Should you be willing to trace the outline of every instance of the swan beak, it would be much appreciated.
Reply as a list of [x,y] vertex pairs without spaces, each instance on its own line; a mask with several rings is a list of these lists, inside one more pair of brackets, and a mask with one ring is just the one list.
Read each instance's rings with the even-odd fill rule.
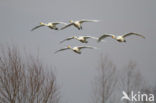
[[72,47],[68,46],[66,47],[70,49]]
[[44,23],[42,22],[40,22],[40,25],[44,25]]

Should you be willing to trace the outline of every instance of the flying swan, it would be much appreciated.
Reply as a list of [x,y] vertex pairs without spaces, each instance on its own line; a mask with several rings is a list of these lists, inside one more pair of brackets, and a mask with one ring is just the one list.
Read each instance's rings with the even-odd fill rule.
[[35,27],[30,31],[32,31],[41,27],[46,26],[50,28],[51,29],[58,30],[58,27],[57,29],[56,25],[61,24],[67,25],[67,23],[61,22],[50,22],[46,24],[47,23],[40,22],[40,25],[39,25]]
[[113,34],[103,34],[103,35],[99,37],[98,42],[102,41],[103,39],[107,37],[111,37],[119,42],[126,42],[125,36],[126,37],[131,35],[135,35],[141,37],[145,39],[146,38],[142,35],[135,33],[131,32],[123,35],[116,36]]
[[62,30],[68,27],[73,25],[74,26],[79,30],[83,29],[82,28],[82,25],[81,24],[85,22],[100,22],[97,20],[83,20],[75,21],[71,20],[68,22],[71,22],[60,29]]
[[78,54],[81,54],[81,49],[86,49],[84,48],[93,49],[97,49],[95,47],[87,46],[74,46],[76,47],[67,46],[67,47],[56,51],[55,53],[57,53],[61,51],[68,50],[69,50],[69,49]]
[[75,39],[83,43],[88,43],[87,39],[89,39],[89,38],[98,40],[98,38],[90,36],[82,36],[76,37],[78,36],[74,36],[67,38],[61,41],[60,43],[62,43],[66,41],[70,41],[69,40]]

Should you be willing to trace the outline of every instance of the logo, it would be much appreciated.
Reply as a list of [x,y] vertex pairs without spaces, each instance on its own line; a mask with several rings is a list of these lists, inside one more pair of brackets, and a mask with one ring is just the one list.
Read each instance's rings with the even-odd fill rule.
[[132,90],[129,95],[124,91],[122,92],[123,96],[121,97],[121,101],[127,100],[128,101],[134,102],[141,101],[141,102],[145,101],[148,102],[146,101],[150,102],[153,102],[154,100],[154,94],[150,94],[142,93],[139,91],[136,93],[135,94]]

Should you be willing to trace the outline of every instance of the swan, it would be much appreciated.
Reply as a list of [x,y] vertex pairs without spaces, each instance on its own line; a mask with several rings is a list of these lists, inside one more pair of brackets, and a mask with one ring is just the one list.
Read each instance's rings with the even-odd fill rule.
[[61,22],[50,22],[46,24],[47,23],[40,22],[40,25],[39,25],[35,27],[30,31],[32,31],[38,28],[45,26],[49,27],[51,29],[58,30],[58,27],[57,29],[56,25],[61,24],[67,25],[67,23]]
[[57,50],[55,53],[66,50],[71,49],[73,51],[78,54],[81,54],[81,49],[87,48],[92,49],[97,49],[95,47],[87,46],[76,46],[74,47],[68,46],[62,49]]
[[100,22],[97,20],[83,20],[75,21],[71,20],[68,22],[71,22],[60,29],[62,30],[68,27],[73,25],[74,26],[79,30],[83,29],[82,28],[81,24],[85,22]]
[[62,43],[69,40],[74,39],[75,39],[83,43],[88,43],[87,39],[91,38],[94,39],[98,40],[98,38],[90,36],[82,36],[76,37],[78,36],[73,36],[68,38],[67,38],[61,41],[60,43]]
[[145,39],[146,38],[142,35],[135,33],[131,32],[123,35],[116,36],[113,34],[104,34],[98,38],[98,42],[99,42],[105,38],[107,37],[111,37],[119,42],[126,42],[125,36],[126,37],[131,35],[135,35],[141,37]]

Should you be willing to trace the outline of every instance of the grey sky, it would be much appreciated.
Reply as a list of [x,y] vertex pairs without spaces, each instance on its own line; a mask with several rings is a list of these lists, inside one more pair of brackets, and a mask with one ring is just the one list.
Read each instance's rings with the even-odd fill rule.
[[[0,0],[0,45],[5,44],[13,44],[18,46],[32,54],[39,54],[42,61],[49,65],[56,67],[59,83],[61,86],[62,94],[64,102],[73,103],[88,103],[90,98],[91,88],[91,81],[93,80],[98,63],[99,59],[101,53],[108,56],[119,68],[125,66],[131,60],[136,61],[138,65],[137,67],[143,71],[145,78],[150,79],[155,78],[156,68],[156,41],[156,29],[155,31],[156,23],[156,12],[155,14],[156,6],[156,0]],[[112,39],[108,39],[104,42],[97,44],[95,40],[90,40],[89,46],[90,45],[96,46],[101,49],[95,50],[84,50],[82,55],[78,55],[70,51],[61,52],[57,54],[54,54],[55,50],[59,49],[67,45],[72,44],[72,46],[79,45],[84,45],[75,40],[67,42],[63,44],[59,44],[59,40],[60,41],[66,37],[74,35],[86,35],[99,36],[104,33],[111,33],[120,34],[127,33],[130,32],[136,32],[144,35],[147,39],[136,38],[133,36],[129,37],[126,44],[122,43],[121,44]],[[36,30],[32,32],[30,30],[41,22],[60,21],[67,22],[71,19],[75,20],[84,19],[97,19],[102,22],[96,23],[89,23],[83,24],[83,29],[84,30],[80,31],[72,27],[61,31],[55,31],[45,27]],[[152,82],[156,82],[152,79]]]

